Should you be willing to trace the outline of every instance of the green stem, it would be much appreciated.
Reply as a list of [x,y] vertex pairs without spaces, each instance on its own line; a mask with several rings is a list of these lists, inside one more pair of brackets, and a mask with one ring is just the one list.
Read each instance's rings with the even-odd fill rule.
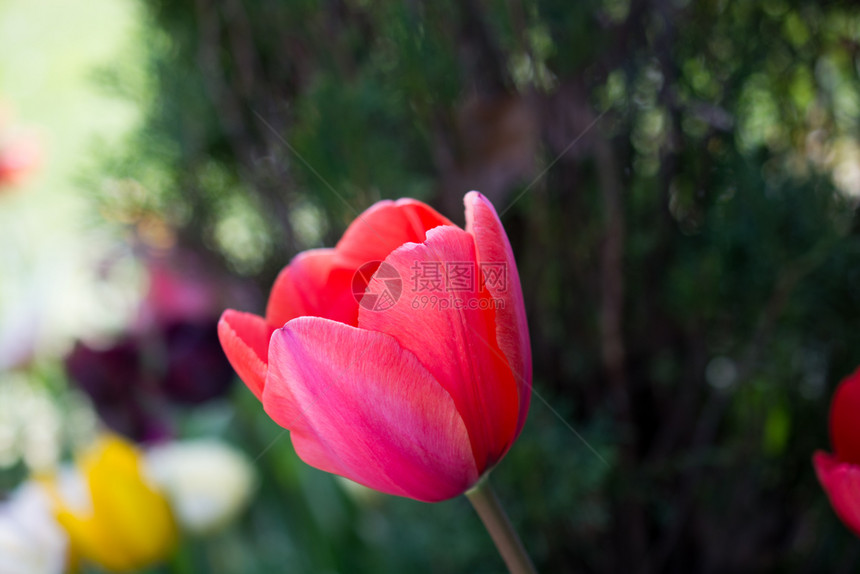
[[484,479],[473,488],[465,494],[480,517],[506,564],[511,574],[536,574],[536,571],[524,547],[488,481]]

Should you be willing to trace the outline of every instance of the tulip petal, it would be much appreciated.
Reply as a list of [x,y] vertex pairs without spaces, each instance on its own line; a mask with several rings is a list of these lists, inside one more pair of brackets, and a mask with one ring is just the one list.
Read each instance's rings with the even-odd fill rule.
[[831,440],[836,455],[841,461],[860,465],[860,368],[840,383],[833,397],[830,415],[830,428]]
[[266,377],[268,358],[268,343],[273,330],[262,317],[253,314],[227,309],[222,315],[218,324],[218,334],[221,345],[231,365],[245,384],[257,397],[261,398]]
[[840,518],[856,535],[860,536],[860,466],[848,463],[842,462],[836,457],[823,452],[816,452],[813,457],[813,462],[819,480],[827,494],[834,510]]
[[[450,393],[468,429],[476,464],[482,473],[501,459],[515,438],[519,412],[519,392],[511,369],[496,341],[496,312],[488,292],[477,290],[475,245],[472,236],[457,227],[443,226],[429,231],[423,244],[408,243],[393,252],[384,261],[399,273],[405,284],[400,299],[384,312],[362,307],[359,312],[359,327],[392,335],[406,349],[413,352],[425,367]],[[386,288],[375,275],[367,289],[372,292],[381,292]],[[467,273],[472,273],[473,286],[469,287],[463,283]],[[437,271],[448,280],[434,281]]]
[[408,242],[423,242],[428,230],[441,225],[454,225],[449,220],[424,203],[413,199],[401,199],[396,201],[386,200],[378,202],[359,215],[350,225],[337,245],[338,259],[343,265],[356,269],[365,263],[384,260],[393,250]]
[[273,286],[266,311],[266,319],[273,328],[280,328],[288,321],[300,316],[316,316],[356,325],[358,305],[351,291],[351,281],[354,270],[335,264],[335,249],[316,249],[299,253],[280,273]]
[[519,415],[517,429],[518,435],[525,422],[530,401],[532,381],[532,363],[529,334],[520,280],[515,259],[508,238],[493,206],[485,196],[473,191],[465,196],[466,231],[474,237],[477,251],[477,258],[486,287],[493,299],[503,302],[496,310],[496,335],[499,347],[513,369],[519,384]]
[[270,347],[270,367],[263,397],[264,409],[277,423],[289,429],[296,452],[305,462],[322,470],[338,474],[376,490],[426,501],[439,501],[459,495],[473,485],[478,477],[465,426],[450,396],[412,354],[406,351],[390,336],[315,317],[300,317],[273,334]]

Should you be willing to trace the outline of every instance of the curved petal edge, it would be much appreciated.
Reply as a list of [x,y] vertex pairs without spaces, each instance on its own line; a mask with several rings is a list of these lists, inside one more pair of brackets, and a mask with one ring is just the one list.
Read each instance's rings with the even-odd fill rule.
[[860,466],[839,461],[836,457],[827,453],[818,451],[813,455],[813,462],[819,481],[827,494],[835,512],[847,527],[860,537]]
[[453,498],[471,487],[478,477],[466,429],[452,398],[411,353],[403,349],[393,337],[316,317],[302,317],[289,322],[273,335],[269,352],[270,364],[263,396],[264,409],[277,423],[289,429],[296,452],[307,464],[345,477],[379,491],[430,502]]
[[266,319],[272,328],[280,328],[288,321],[301,316],[315,316],[327,318],[354,325],[357,319],[358,305],[350,290],[353,270],[341,266],[336,263],[336,253],[334,249],[314,249],[298,253],[287,266],[283,268],[273,285],[266,309]]
[[384,260],[394,250],[407,242],[421,242],[425,239],[427,231],[441,225],[454,225],[451,221],[424,203],[413,199],[406,198],[395,201],[387,200],[379,201],[359,215],[348,227],[336,247],[339,263],[348,267],[357,268],[368,262]]
[[268,352],[269,339],[273,330],[263,318],[253,314],[228,309],[223,312],[218,324],[218,335],[222,348],[230,363],[241,379],[257,398],[261,398],[267,374]]
[[496,333],[498,346],[507,358],[518,382],[520,405],[517,434],[521,431],[526,419],[530,402],[532,382],[532,362],[529,333],[521,285],[516,263],[510,243],[495,209],[486,197],[475,191],[471,191],[464,198],[466,221],[466,231],[474,237],[481,280],[492,298],[498,302],[496,313]]

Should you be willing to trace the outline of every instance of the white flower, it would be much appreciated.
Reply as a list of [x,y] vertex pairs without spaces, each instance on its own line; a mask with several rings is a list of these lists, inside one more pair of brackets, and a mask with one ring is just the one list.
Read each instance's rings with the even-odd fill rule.
[[247,505],[256,484],[256,475],[250,461],[243,454],[226,444],[212,439],[200,439],[170,443],[152,448],[146,454],[147,472],[151,478],[166,494],[176,517],[181,526],[190,532],[198,534],[210,532],[229,522]]
[[65,533],[57,522],[53,514],[49,497],[45,490],[38,483],[28,482],[22,485],[14,492],[9,500],[0,504],[0,574],[59,574],[65,571],[68,541]]

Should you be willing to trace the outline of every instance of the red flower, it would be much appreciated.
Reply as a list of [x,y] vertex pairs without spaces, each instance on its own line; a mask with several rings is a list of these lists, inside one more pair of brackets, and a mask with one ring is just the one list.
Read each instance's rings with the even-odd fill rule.
[[819,480],[827,494],[836,513],[853,532],[860,537],[860,368],[841,382],[832,400],[830,416],[830,432],[834,455],[819,451],[814,454],[813,461]]
[[33,135],[21,135],[13,139],[6,141],[6,137],[0,140],[0,187],[7,185],[17,185],[24,181],[28,175],[37,168],[40,162],[42,153],[40,143]]
[[301,252],[281,273],[272,289],[265,318],[232,310],[225,311],[218,326],[222,345],[236,371],[277,423],[290,430],[294,447],[304,462],[384,492],[425,501],[439,501],[459,495],[471,487],[505,455],[525,423],[531,391],[531,355],[520,283],[509,241],[491,204],[478,192],[466,194],[466,230],[461,229],[423,203],[409,199],[379,202],[357,217],[335,248]]

